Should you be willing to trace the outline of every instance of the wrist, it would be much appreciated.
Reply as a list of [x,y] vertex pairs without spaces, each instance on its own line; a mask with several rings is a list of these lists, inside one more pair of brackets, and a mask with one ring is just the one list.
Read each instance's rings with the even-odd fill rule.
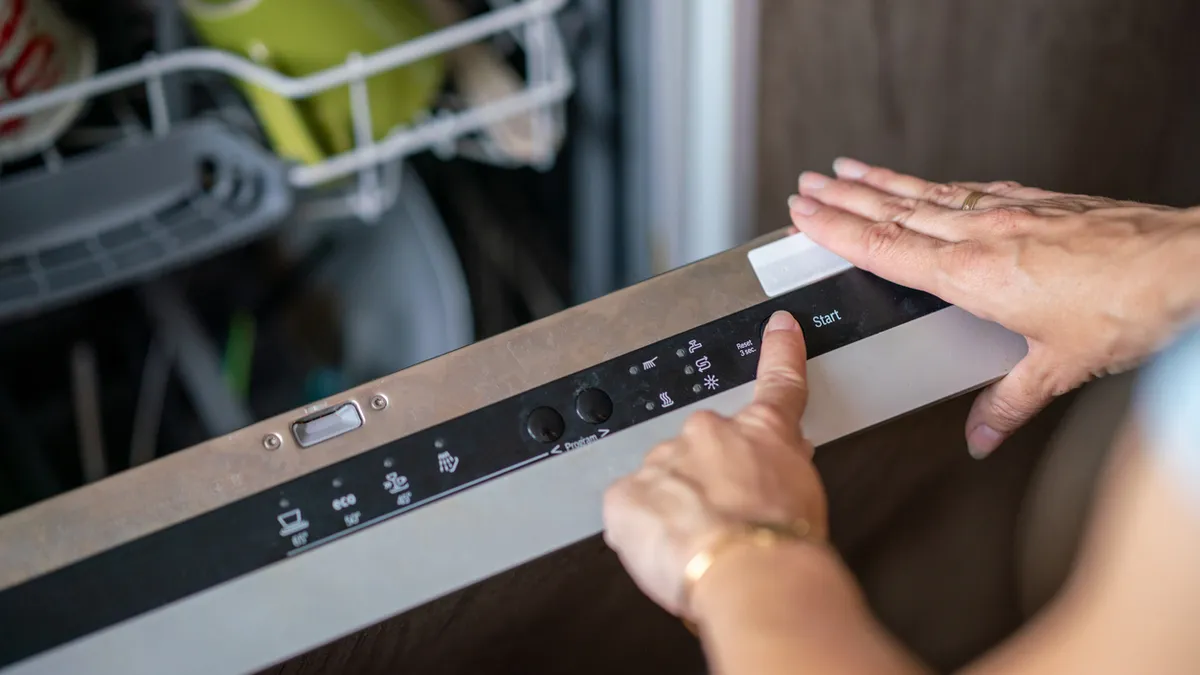
[[804,604],[805,597],[826,592],[849,580],[849,574],[832,548],[815,540],[781,540],[766,548],[745,539],[730,545],[711,565],[707,572],[692,588],[689,606],[692,621],[703,631],[722,621],[737,621],[749,611],[763,617],[778,616],[782,619],[793,615],[798,605]]
[[1153,228],[1139,236],[1144,239],[1134,247],[1140,252],[1122,277],[1118,291],[1123,298],[1119,303],[1125,308],[1119,311],[1126,317],[1119,341],[1110,347],[1115,354],[1123,354],[1115,364],[1109,364],[1108,372],[1119,372],[1138,365],[1173,342],[1179,334],[1200,317],[1200,265],[1195,264],[1200,258],[1200,208],[1175,211],[1161,217],[1169,218],[1168,225]]

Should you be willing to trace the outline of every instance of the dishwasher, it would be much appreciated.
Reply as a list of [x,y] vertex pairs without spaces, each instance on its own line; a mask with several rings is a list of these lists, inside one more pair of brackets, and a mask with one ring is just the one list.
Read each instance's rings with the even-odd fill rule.
[[749,400],[764,321],[777,308],[819,320],[808,334],[814,402],[805,426],[819,446],[995,380],[1022,357],[1024,342],[935,298],[873,277],[751,213],[756,1],[629,0],[0,0],[0,251],[0,530],[0,673],[437,672],[699,672],[704,663],[694,636],[639,595],[599,536],[599,494],[696,409],[734,410]]

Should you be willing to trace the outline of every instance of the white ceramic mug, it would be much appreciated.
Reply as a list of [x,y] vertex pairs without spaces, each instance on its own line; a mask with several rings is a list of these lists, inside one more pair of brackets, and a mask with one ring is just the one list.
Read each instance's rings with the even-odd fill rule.
[[[70,22],[50,0],[0,0],[0,105],[71,82],[91,76],[97,67],[95,45],[90,35]],[[52,144],[73,122],[86,103],[80,100],[43,110],[26,116],[0,120],[0,163],[41,151]]]

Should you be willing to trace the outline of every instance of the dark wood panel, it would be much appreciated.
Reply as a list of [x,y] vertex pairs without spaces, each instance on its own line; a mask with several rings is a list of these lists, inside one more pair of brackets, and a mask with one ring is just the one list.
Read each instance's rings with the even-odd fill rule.
[[759,221],[765,232],[786,221],[785,201],[802,169],[825,170],[837,155],[850,155],[941,180],[1010,179],[1048,188],[1183,205],[1200,203],[1200,39],[1200,3],[1188,0],[810,0],[762,0]]

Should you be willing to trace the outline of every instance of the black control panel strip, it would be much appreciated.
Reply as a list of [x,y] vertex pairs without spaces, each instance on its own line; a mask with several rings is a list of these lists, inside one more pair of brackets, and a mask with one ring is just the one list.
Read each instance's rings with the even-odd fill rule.
[[0,666],[7,665],[353,533],[520,468],[583,447],[605,437],[754,379],[763,324],[775,309],[788,309],[803,323],[810,359],[947,307],[933,296],[894,285],[856,269],[842,274],[472,412],[88,558],[0,592]]

